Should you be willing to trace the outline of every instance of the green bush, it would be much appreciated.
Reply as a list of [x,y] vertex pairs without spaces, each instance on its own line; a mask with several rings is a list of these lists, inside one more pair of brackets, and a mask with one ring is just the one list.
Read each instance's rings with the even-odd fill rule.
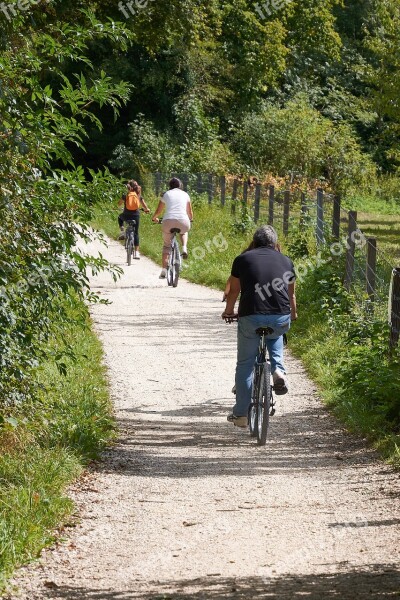
[[[62,72],[66,62],[76,66],[83,63],[93,68],[85,52],[92,40],[101,39],[125,48],[129,38],[126,28],[110,23],[99,23],[91,13],[84,12],[74,25],[63,26],[51,19],[36,27],[32,37],[30,17],[22,13],[13,21],[7,34],[7,49],[2,51],[2,77],[0,93],[0,373],[0,409],[7,417],[15,405],[26,400],[33,394],[32,372],[48,355],[47,341],[53,333],[53,322],[61,315],[68,319],[64,303],[59,301],[60,296],[94,301],[95,296],[90,292],[86,269],[97,270],[107,268],[105,259],[87,257],[76,248],[78,237],[88,240],[91,236],[87,223],[91,213],[91,205],[100,198],[113,197],[118,183],[109,173],[84,172],[82,167],[75,168],[70,150],[73,145],[82,146],[88,122],[100,127],[101,123],[89,109],[92,104],[111,105],[115,114],[129,96],[129,86],[123,82],[115,83],[102,71],[88,80],[83,74],[74,74],[70,79]],[[39,74],[52,71],[52,87],[43,81]],[[62,367],[64,348],[56,358]]]
[[362,151],[354,131],[348,124],[337,124],[325,117],[317,110],[311,106],[306,96],[301,93],[282,107],[271,102],[264,103],[260,111],[246,115],[236,129],[232,144],[246,172],[251,172],[262,176],[267,172],[277,173],[284,177],[291,172],[297,172],[308,178],[326,179],[336,191],[342,193],[350,187],[373,185],[376,175],[376,168],[369,155]]
[[395,463],[400,465],[400,456],[398,450],[400,439],[400,349],[390,359],[388,355],[388,325],[359,312],[358,298],[347,292],[343,285],[343,260],[330,260],[309,271],[298,287],[299,320],[293,324],[290,345],[301,359],[314,379],[321,387],[322,395],[349,428],[356,432],[361,433],[382,450],[383,454]]
[[206,117],[201,101],[196,97],[189,95],[178,100],[173,108],[174,124],[166,131],[162,132],[155,127],[154,123],[148,120],[141,113],[129,127],[129,144],[117,146],[109,163],[111,167],[123,176],[141,179],[147,174],[157,172],[168,173],[181,172],[191,173],[202,172],[225,173],[230,171],[234,165],[229,148],[220,141],[218,131],[218,121]]
[[175,168],[177,149],[173,147],[173,144],[168,134],[157,131],[153,123],[140,114],[133,122],[129,124],[129,133],[130,145],[118,145],[113,154],[113,158],[109,162],[110,166],[123,176],[127,178],[135,178],[141,180],[146,173],[152,173],[157,171],[166,172],[172,172]]

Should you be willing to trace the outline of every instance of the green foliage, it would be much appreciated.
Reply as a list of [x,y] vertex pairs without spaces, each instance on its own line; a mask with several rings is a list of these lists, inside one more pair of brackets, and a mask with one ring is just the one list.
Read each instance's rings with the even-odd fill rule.
[[324,161],[324,166],[326,177],[335,191],[342,194],[351,195],[355,189],[360,188],[367,190],[372,188],[376,182],[376,167],[369,155],[362,151],[360,144],[351,128],[348,124],[344,123],[329,128],[323,151]]
[[386,152],[386,156],[392,164],[399,168],[400,162],[400,154],[398,148],[398,140],[400,121],[400,77],[399,73],[400,61],[400,40],[399,36],[400,20],[400,0],[373,0],[372,9],[366,24],[367,34],[364,41],[364,45],[371,54],[371,59],[366,69],[366,79],[371,88],[373,106],[382,122],[379,132],[390,139]]
[[250,211],[248,206],[242,204],[240,208],[240,213],[238,217],[232,222],[231,226],[231,230],[235,235],[240,234],[242,235],[254,230],[255,226],[254,223],[254,219]]
[[140,179],[147,173],[152,173],[157,171],[166,172],[172,172],[174,163],[174,154],[175,150],[167,135],[157,131],[154,124],[144,118],[144,115],[140,114],[136,120],[129,125],[129,145],[120,145],[115,149],[113,158],[109,161],[111,167],[127,178],[136,178]]
[[293,170],[301,173],[310,178],[327,178],[337,192],[345,192],[349,186],[368,185],[375,181],[375,168],[370,158],[362,151],[354,133],[348,124],[335,124],[312,107],[304,94],[300,94],[281,108],[272,103],[265,104],[260,112],[246,115],[238,127],[233,141],[234,147],[240,157],[246,171],[262,174],[268,171],[284,175]]
[[146,174],[158,171],[166,173],[179,172],[208,172],[225,173],[231,167],[230,151],[220,143],[218,131],[218,121],[206,118],[201,101],[191,96],[181,99],[173,108],[174,123],[172,128],[165,132],[158,131],[152,122],[145,119],[143,114],[138,115],[137,119],[129,125],[129,142],[125,145],[120,145],[115,149],[113,157],[109,162],[111,167],[127,177],[134,177],[142,179]]
[[80,474],[79,462],[64,449],[42,449],[33,443],[27,442],[24,448],[18,448],[10,452],[5,451],[0,458],[0,475],[1,479],[0,494],[0,549],[0,590],[4,587],[7,578],[18,564],[36,558],[42,548],[54,539],[51,531],[72,509],[71,501],[60,493],[70,481]]
[[292,260],[299,259],[303,259],[309,257],[311,252],[310,245],[310,229],[304,223],[304,226],[297,229],[291,229],[290,236],[287,245],[287,251],[290,256]]
[[297,294],[300,311],[300,320],[293,324],[291,346],[302,359],[312,376],[321,387],[323,394],[344,422],[353,430],[361,433],[377,444],[385,455],[396,463],[400,460],[396,450],[399,440],[400,429],[399,408],[400,354],[399,349],[391,359],[388,355],[388,327],[386,323],[371,319],[358,311],[358,300],[346,291],[342,283],[343,261],[335,259],[309,271],[301,283]]
[[[48,354],[47,340],[53,335],[53,322],[60,314],[68,321],[64,303],[59,302],[60,297],[78,297],[90,301],[97,299],[90,291],[86,271],[90,267],[94,272],[108,267],[105,259],[86,256],[76,245],[78,238],[88,240],[93,236],[86,224],[91,213],[90,206],[101,196],[112,196],[116,185],[115,179],[108,173],[89,171],[89,183],[82,167],[75,168],[71,151],[73,145],[82,146],[86,133],[86,122],[101,126],[99,119],[89,108],[92,104],[108,105],[116,117],[129,94],[129,86],[122,82],[115,82],[102,70],[96,73],[87,55],[88,47],[95,39],[105,40],[126,50],[128,37],[125,27],[110,23],[100,24],[92,13],[83,11],[80,24],[70,25],[51,20],[41,27],[37,27],[31,41],[27,22],[24,36],[19,35],[25,15],[13,22],[16,32],[10,31],[2,57],[2,78],[0,100],[0,243],[0,406],[7,411],[32,393],[32,372]],[[68,78],[63,71],[66,61],[78,68],[80,63],[94,72],[90,78],[81,73]],[[52,69],[52,84],[44,82],[39,74]],[[62,369],[62,352],[58,357]]]

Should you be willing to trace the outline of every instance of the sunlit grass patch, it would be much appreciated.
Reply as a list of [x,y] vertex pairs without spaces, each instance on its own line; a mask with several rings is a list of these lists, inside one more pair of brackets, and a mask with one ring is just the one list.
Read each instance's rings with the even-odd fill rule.
[[[63,346],[61,341],[69,343],[76,354],[76,360],[67,359],[67,376],[61,375],[54,361],[47,361],[37,373],[38,393],[36,401],[14,409],[12,418],[4,422],[0,435],[0,581],[2,588],[15,567],[38,556],[42,548],[54,539],[54,530],[61,525],[74,507],[65,492],[67,486],[81,473],[83,468],[113,437],[114,425],[100,343],[91,330],[88,317],[88,329],[83,329],[81,324],[60,329],[59,336],[53,339],[51,349],[55,352]],[[76,309],[70,308],[72,318]]]

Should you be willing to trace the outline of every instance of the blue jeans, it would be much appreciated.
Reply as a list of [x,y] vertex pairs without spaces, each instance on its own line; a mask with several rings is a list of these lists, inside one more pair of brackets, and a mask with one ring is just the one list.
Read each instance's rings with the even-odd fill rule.
[[247,416],[249,407],[251,402],[252,374],[255,360],[257,355],[259,344],[259,336],[255,331],[260,327],[270,327],[274,329],[274,333],[267,337],[267,346],[271,364],[271,370],[273,374],[277,368],[285,374],[285,369],[283,361],[283,334],[289,330],[291,321],[290,315],[257,315],[257,314],[239,318],[238,329],[236,381],[236,404],[233,409],[233,413],[237,416]]

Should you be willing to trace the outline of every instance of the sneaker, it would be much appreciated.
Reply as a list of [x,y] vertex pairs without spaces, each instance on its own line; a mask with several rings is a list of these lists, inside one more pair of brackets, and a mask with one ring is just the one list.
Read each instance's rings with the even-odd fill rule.
[[183,259],[187,259],[188,257],[188,253],[187,248],[183,248],[182,251],[182,257]]
[[234,385],[231,391],[232,391],[232,394],[236,394],[236,385]]
[[165,279],[167,275],[167,269],[163,268],[160,274],[159,279]]
[[240,416],[240,417],[233,414],[232,414],[227,417],[227,421],[233,423],[234,426],[242,428],[247,428],[248,424],[248,418],[245,416]]
[[121,230],[121,232],[118,238],[118,240],[125,240],[125,231],[123,230]]
[[284,395],[288,393],[288,385],[286,377],[284,373],[278,369],[272,375],[273,379],[274,389],[276,395]]
[[139,251],[136,251],[135,254],[134,258],[137,260],[140,260],[141,256]]

